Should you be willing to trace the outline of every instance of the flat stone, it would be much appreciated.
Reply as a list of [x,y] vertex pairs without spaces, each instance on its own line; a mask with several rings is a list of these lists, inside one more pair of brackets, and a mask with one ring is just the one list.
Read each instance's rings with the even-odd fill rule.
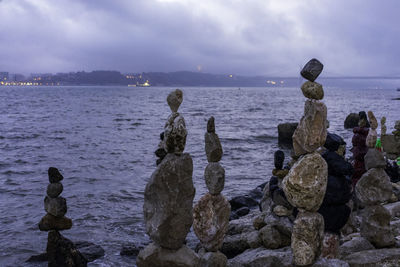
[[301,73],[300,73],[302,77],[312,82],[314,82],[323,70],[323,64],[318,60],[314,58],[307,62],[306,64],[301,71]]
[[62,197],[51,198],[51,197],[46,196],[44,200],[44,203],[45,211],[50,214],[57,217],[63,217],[66,213],[67,212],[67,208],[66,199]]
[[211,116],[208,121],[207,124],[207,132],[210,133],[215,133],[215,120],[213,116]]
[[398,202],[396,202],[383,205],[390,213],[392,217],[400,217],[400,201]]
[[290,170],[288,175],[284,178],[282,183],[283,189],[288,201],[295,207],[304,209],[310,211],[317,211],[322,203],[325,193],[327,185],[328,167],[326,162],[317,152],[305,155],[296,162]]
[[319,213],[313,212],[304,212],[300,211],[294,223],[292,235],[291,246],[293,254],[293,263],[299,266],[304,266],[312,264],[316,261],[319,256],[321,252],[321,248],[324,235],[324,222],[323,217]]
[[74,243],[75,246],[89,263],[104,256],[105,254],[105,252],[103,248],[99,245],[97,245],[91,242],[85,241],[79,241]]
[[220,252],[208,252],[201,256],[200,261],[199,267],[226,267],[227,263],[227,258],[225,255]]
[[186,141],[187,133],[185,121],[183,117],[177,113],[172,113],[169,117],[165,125],[164,130],[164,149],[169,153],[174,153],[178,155],[184,152]]
[[384,158],[383,153],[378,150],[374,148],[370,148],[367,153],[364,157],[364,162],[366,170],[369,170],[373,168],[385,168],[386,166],[386,162]]
[[227,266],[230,267],[262,267],[266,266],[287,267],[292,267],[292,253],[289,247],[278,249],[268,249],[262,247],[254,249],[249,249],[233,258],[229,260]]
[[324,93],[322,85],[318,83],[314,82],[306,81],[301,87],[302,92],[305,97],[311,99],[319,100],[323,99],[324,95]]
[[297,156],[308,153],[312,153],[320,147],[323,146],[326,140],[327,132],[327,110],[326,105],[322,102],[311,100],[306,100],[304,110],[304,114],[299,123],[293,135],[293,147],[295,155]]
[[208,251],[217,251],[221,247],[226,233],[228,229],[229,224],[230,208],[230,204],[224,196],[220,195],[214,196],[210,194],[206,194],[200,199],[194,207],[193,212],[194,221],[193,222],[193,229],[196,235],[201,242],[204,248]]
[[377,139],[377,134],[376,130],[371,128],[368,133],[366,140],[366,146],[370,148],[375,148],[376,143]]
[[180,156],[169,153],[153,173],[145,188],[143,209],[147,233],[153,241],[164,248],[175,249],[179,249],[185,240],[186,236],[189,231],[193,221],[193,213],[192,208],[195,191],[192,178],[193,170],[193,162],[191,156],[185,153]]
[[362,175],[362,176],[356,185],[355,190],[357,197],[363,205],[374,205],[383,202],[387,201],[391,198],[392,194],[392,186],[389,177],[383,169],[377,168],[372,168]]
[[217,162],[221,160],[223,153],[222,147],[218,136],[216,133],[206,133],[205,136],[205,149],[207,157],[208,162]]
[[51,198],[55,198],[59,196],[62,193],[63,189],[63,185],[61,183],[57,182],[58,183],[50,183],[47,188],[47,195]]
[[368,117],[370,125],[370,128],[374,130],[376,130],[378,126],[378,123],[376,118],[373,112],[372,111],[368,111]]
[[225,169],[217,162],[209,162],[206,168],[204,175],[207,188],[210,194],[215,195],[217,195],[221,193],[224,188],[225,178]]
[[183,93],[180,89],[176,89],[176,90],[171,92],[167,97],[167,102],[172,112],[177,112],[183,100]]
[[50,167],[48,170],[48,175],[50,184],[51,183],[56,183],[61,181],[62,179],[63,181],[63,177],[57,168],[53,167]]
[[61,217],[63,218],[56,217],[50,214],[46,214],[41,220],[39,223],[39,228],[41,231],[58,230],[66,230],[71,228],[72,226],[72,220],[66,217]]
[[366,238],[362,237],[354,237],[354,238],[348,241],[343,243],[339,248],[339,254],[341,258],[343,258],[354,253],[361,251],[369,250],[374,249],[374,247]]
[[359,114],[357,113],[350,113],[346,118],[344,122],[344,127],[345,129],[357,127],[358,126],[359,118]]
[[140,252],[137,258],[136,263],[138,267],[189,267],[198,266],[200,259],[198,255],[193,251],[184,245],[176,250],[171,250],[160,247],[153,243],[151,243]]
[[377,249],[362,251],[351,254],[343,259],[344,261],[348,262],[351,267],[368,267],[385,266],[389,267],[390,266],[400,266],[400,248],[391,248],[389,249]]

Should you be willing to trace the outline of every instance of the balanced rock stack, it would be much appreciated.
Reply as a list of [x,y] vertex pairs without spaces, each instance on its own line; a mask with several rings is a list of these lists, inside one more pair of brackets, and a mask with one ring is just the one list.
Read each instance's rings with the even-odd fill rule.
[[[386,132],[382,131],[381,135],[381,139],[383,150],[385,151],[386,155],[389,159],[397,159],[400,155],[400,120],[396,120],[394,127],[394,131],[392,131],[392,134],[386,134]],[[386,126],[385,129],[386,131]]]
[[322,71],[323,65],[316,59],[312,59],[306,64],[301,72],[302,76],[309,80],[303,84],[302,89],[304,96],[308,98],[305,103],[304,114],[293,136],[293,144],[295,157],[300,157],[290,170],[288,174],[283,180],[283,189],[288,200],[292,205],[298,208],[299,212],[293,226],[291,241],[291,246],[293,254],[293,260],[295,265],[302,266],[313,264],[320,254],[321,250],[322,241],[324,237],[324,221],[322,216],[317,212],[324,198],[325,192],[327,185],[328,168],[326,162],[316,150],[320,147],[324,145],[327,134],[327,109],[324,103],[320,101],[324,95],[322,86],[314,81]]
[[368,147],[368,151],[364,158],[365,167],[367,171],[362,175],[355,188],[356,194],[361,203],[366,207],[363,212],[361,227],[361,235],[371,242],[376,248],[388,247],[394,245],[395,241],[390,225],[391,214],[381,203],[389,200],[392,195],[392,186],[389,177],[384,170],[386,162],[382,153],[374,147],[377,139],[376,130],[378,126],[377,121],[373,113],[369,110],[368,117],[370,122],[371,128],[366,139],[366,144]]
[[39,223],[39,229],[42,231],[49,231],[48,236],[48,241],[46,250],[48,261],[48,266],[86,266],[87,261],[76,248],[74,244],[59,233],[60,230],[66,230],[72,228],[72,220],[64,216],[66,215],[67,209],[66,199],[60,196],[63,190],[63,184],[59,181],[63,180],[63,177],[57,168],[51,167],[48,170],[49,184],[47,188],[47,195],[44,200],[44,207],[47,214],[43,217]]
[[202,245],[206,252],[201,257],[200,267],[224,267],[227,263],[227,259],[225,255],[218,251],[221,247],[229,225],[229,220],[231,209],[229,202],[221,193],[224,187],[225,177],[225,170],[219,163],[223,153],[221,144],[218,136],[215,132],[214,118],[212,117],[208,120],[207,127],[207,132],[205,135],[205,148],[208,162],[204,175],[207,188],[209,192],[198,201],[194,208],[194,217],[193,228]]
[[352,150],[354,161],[354,166],[353,164],[354,172],[352,178],[353,189],[361,177],[366,171],[364,163],[364,158],[368,150],[368,146],[366,144],[366,140],[368,135],[369,129],[367,126],[369,125],[366,114],[363,110],[359,114],[359,126],[352,129],[354,134],[352,139],[352,143],[353,147]]
[[137,258],[137,266],[141,267],[160,266],[177,266],[181,267],[190,266],[197,266],[199,259],[198,255],[186,246],[184,244],[187,235],[193,222],[193,210],[192,208],[195,191],[192,178],[193,170],[193,162],[191,156],[187,153],[183,153],[185,147],[187,131],[184,118],[177,111],[183,99],[183,94],[181,90],[177,89],[169,94],[167,98],[167,102],[172,112],[167,121],[164,128],[164,137],[163,139],[165,151],[169,153],[164,157],[155,170],[146,186],[144,194],[144,216],[147,233],[153,242],[141,250]]

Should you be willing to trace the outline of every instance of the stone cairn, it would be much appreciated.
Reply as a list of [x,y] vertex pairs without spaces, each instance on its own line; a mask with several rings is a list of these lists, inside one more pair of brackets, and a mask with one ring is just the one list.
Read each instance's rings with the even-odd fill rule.
[[172,112],[168,118],[164,128],[163,146],[167,154],[158,165],[146,186],[144,194],[144,206],[143,206],[146,231],[153,243],[141,250],[137,258],[137,267],[169,266],[174,267],[197,266],[199,259],[198,255],[186,246],[184,244],[187,235],[193,223],[193,210],[192,208],[195,191],[192,178],[193,170],[193,162],[191,156],[187,153],[183,153],[185,147],[187,132],[184,118],[178,113],[178,109],[183,100],[183,94],[181,90],[177,89],[169,94],[167,98],[167,102]]
[[[400,157],[400,120],[396,120],[395,123],[394,127],[394,131],[392,131],[392,134],[386,134],[386,126],[385,126],[384,130],[381,131],[381,139],[383,150],[385,151],[387,159],[388,158],[394,160]],[[383,130],[383,125],[382,128]]]
[[63,190],[63,184],[59,181],[63,180],[63,177],[57,168],[51,167],[48,170],[49,184],[47,188],[47,195],[44,200],[44,207],[47,214],[43,217],[39,223],[39,229],[42,231],[48,231],[48,241],[46,250],[49,267],[70,266],[86,266],[87,261],[80,253],[72,242],[60,234],[58,231],[70,229],[72,226],[72,220],[64,216],[66,215],[67,209],[66,199],[60,196]]
[[369,125],[365,111],[361,111],[359,114],[359,126],[352,129],[354,134],[352,139],[352,143],[353,147],[352,150],[354,161],[353,165],[354,171],[352,178],[353,189],[361,177],[366,171],[364,163],[364,158],[368,150],[368,148],[366,144],[366,140],[368,135],[369,129]]
[[327,185],[328,168],[326,162],[316,150],[325,144],[327,133],[327,109],[324,103],[320,101],[324,97],[324,92],[321,84],[314,82],[322,71],[323,65],[316,59],[311,59],[304,67],[301,72],[301,75],[308,80],[301,87],[303,94],[307,99],[305,103],[304,114],[300,122],[293,135],[293,141],[294,155],[299,158],[290,170],[288,174],[283,180],[283,189],[288,200],[293,206],[298,208],[299,212],[293,226],[291,241],[291,247],[293,254],[293,260],[295,265],[302,266],[313,264],[320,255],[322,243],[324,236],[324,219],[317,211],[322,203],[325,193]]
[[224,187],[225,177],[225,171],[219,162],[223,154],[222,147],[218,136],[215,132],[214,116],[208,120],[207,127],[207,131],[205,134],[205,149],[208,162],[204,175],[208,193],[201,198],[194,207],[194,219],[193,228],[202,245],[206,252],[201,254],[201,267],[224,267],[227,263],[227,259],[225,255],[218,251],[222,246],[225,235],[228,229],[231,209],[229,202],[221,193]]
[[381,203],[389,200],[392,195],[392,186],[389,177],[384,170],[386,163],[382,152],[375,148],[377,138],[377,134],[376,130],[378,126],[377,121],[372,111],[368,111],[368,116],[371,128],[366,139],[366,143],[368,150],[364,158],[365,167],[367,171],[362,176],[356,185],[355,190],[358,199],[364,207],[361,224],[361,235],[373,244],[376,248],[389,247],[395,244],[395,240],[390,226],[391,214],[387,209],[381,205]]

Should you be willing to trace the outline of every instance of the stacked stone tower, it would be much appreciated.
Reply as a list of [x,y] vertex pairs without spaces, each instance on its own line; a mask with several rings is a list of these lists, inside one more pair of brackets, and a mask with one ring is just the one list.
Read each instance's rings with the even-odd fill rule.
[[72,242],[61,235],[58,231],[70,229],[72,226],[72,220],[64,216],[66,215],[67,209],[66,199],[60,196],[63,190],[63,186],[61,182],[63,177],[57,168],[50,167],[48,171],[48,175],[50,183],[47,188],[47,195],[44,200],[44,207],[47,214],[43,217],[39,223],[39,229],[42,231],[48,231],[48,241],[46,249],[49,267],[68,266],[86,266],[87,261],[80,253]]
[[371,128],[366,139],[366,143],[368,150],[364,158],[365,168],[367,171],[362,175],[355,188],[356,194],[361,203],[366,207],[363,212],[361,227],[361,235],[370,241],[376,248],[388,247],[394,245],[395,241],[390,225],[391,214],[381,203],[390,200],[392,193],[392,186],[389,177],[384,170],[386,163],[382,152],[375,148],[377,137],[376,129],[378,125],[377,121],[372,111],[368,111],[368,116]]
[[288,174],[283,180],[283,189],[288,200],[292,205],[298,208],[299,212],[293,226],[291,241],[291,246],[293,254],[294,265],[303,266],[313,264],[321,252],[321,247],[324,236],[324,221],[322,216],[317,211],[322,203],[326,191],[328,170],[326,162],[316,150],[320,147],[324,145],[327,134],[327,109],[324,103],[320,101],[324,97],[324,92],[321,84],[314,82],[322,71],[323,65],[316,59],[312,59],[306,64],[300,74],[308,80],[301,87],[303,94],[307,99],[305,103],[304,114],[300,122],[293,135],[293,140],[294,154],[298,159],[290,170]]
[[199,259],[197,255],[184,244],[187,235],[193,222],[193,210],[192,208],[195,191],[192,178],[193,170],[193,164],[191,156],[187,153],[183,153],[185,147],[187,132],[184,118],[178,113],[178,109],[183,100],[183,94],[181,90],[177,89],[169,94],[167,98],[167,102],[172,112],[168,118],[164,128],[163,146],[167,154],[161,161],[151,177],[145,188],[144,197],[144,216],[147,233],[153,242],[139,252],[136,264],[140,267],[167,266],[185,267],[197,266]]
[[222,147],[218,136],[215,132],[214,118],[212,117],[208,120],[207,127],[207,131],[205,135],[205,149],[208,162],[204,175],[207,188],[209,192],[200,199],[194,208],[194,219],[193,228],[202,245],[207,252],[202,255],[200,267],[224,267],[227,263],[227,259],[225,255],[218,251],[221,247],[226,233],[228,229],[230,212],[231,208],[229,202],[221,193],[224,187],[225,177],[225,170],[219,163],[223,153]]

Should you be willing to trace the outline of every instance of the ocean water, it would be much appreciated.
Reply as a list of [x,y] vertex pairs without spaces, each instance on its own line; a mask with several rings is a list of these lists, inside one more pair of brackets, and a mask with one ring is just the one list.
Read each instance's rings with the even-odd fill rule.
[[[47,233],[39,231],[37,224],[45,213],[43,203],[48,183],[47,170],[50,166],[57,167],[64,176],[62,196],[67,199],[68,209],[67,216],[73,220],[73,228],[61,233],[73,241],[84,240],[99,244],[105,249],[106,255],[88,266],[132,266],[136,263],[132,258],[120,256],[119,251],[125,243],[145,244],[149,240],[145,233],[142,209],[144,188],[156,166],[154,153],[166,119],[170,113],[165,98],[173,88],[152,87],[146,88],[114,87],[0,87],[0,266],[47,266],[43,264],[24,263],[31,255],[45,252]],[[204,136],[207,120],[211,116],[215,116],[216,128],[224,150],[224,155],[221,164],[226,168],[226,182],[223,194],[228,198],[245,193],[269,179],[273,165],[273,152],[279,149],[277,127],[278,123],[299,121],[302,115],[305,100],[299,88],[183,88],[184,100],[179,111],[185,118],[188,131],[186,151],[192,155],[194,162],[193,178],[196,189],[196,201],[206,192],[203,175],[207,163],[204,148]],[[347,113],[373,109],[377,118],[386,115],[388,132],[392,130],[395,120],[399,119],[400,101],[390,100],[400,95],[395,89],[400,84],[399,80],[374,81],[374,86],[357,82],[344,86],[325,86],[325,102],[328,108],[329,131],[339,134],[351,145],[352,131],[343,129],[343,123]],[[284,149],[287,158],[290,151]]]

